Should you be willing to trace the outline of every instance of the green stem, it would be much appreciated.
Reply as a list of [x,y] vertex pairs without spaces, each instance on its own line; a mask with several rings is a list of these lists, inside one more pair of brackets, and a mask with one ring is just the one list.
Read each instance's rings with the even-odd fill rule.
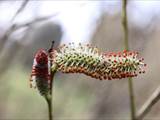
[[[124,32],[124,46],[126,50],[129,50],[128,39],[128,27],[127,12],[127,0],[123,0],[122,3],[123,1],[122,6],[122,24]],[[132,78],[129,78],[128,80],[129,92],[130,100],[130,104],[131,118],[133,120],[135,120],[135,105],[134,94],[133,83]]]
[[48,112],[49,120],[53,120],[52,111],[52,97],[53,96],[50,95],[46,96],[46,100],[48,105]]
[[45,97],[48,105],[48,110],[49,120],[53,120],[53,116],[52,112],[53,114],[52,107],[52,96],[53,82],[54,72],[51,72],[51,79],[52,77],[50,87],[50,91],[48,95],[48,96]]
[[131,115],[131,119],[134,120],[136,119],[135,114],[135,103],[134,94],[133,83],[132,78],[129,78],[128,81],[129,88],[130,102]]
[[[52,106],[52,93],[53,85],[53,81],[54,75],[56,71],[56,66],[54,70],[52,70],[52,68],[53,67],[50,67],[51,74],[50,88],[50,90],[47,96],[45,96],[48,106],[49,120],[53,120],[54,118],[53,119],[53,115],[52,112],[53,114],[52,108],[53,104]],[[51,57],[50,54],[52,52],[54,44],[54,42],[53,40],[50,48],[48,51],[50,57]],[[52,61],[50,59],[50,66],[51,66],[52,66]]]

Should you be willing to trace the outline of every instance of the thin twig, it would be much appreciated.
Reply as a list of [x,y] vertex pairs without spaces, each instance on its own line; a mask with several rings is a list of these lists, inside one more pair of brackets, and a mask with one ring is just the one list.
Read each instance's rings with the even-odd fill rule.
[[11,20],[12,22],[17,16],[17,15],[21,13],[27,5],[27,3],[30,1],[28,0],[24,0],[20,7],[16,12],[15,14]]
[[31,26],[32,25],[37,23],[42,22],[46,20],[48,20],[56,16],[57,14],[56,12],[56,14],[48,16],[36,18],[35,19],[25,23],[19,24],[14,24],[14,26],[15,26],[13,31],[15,31],[22,28]]
[[[123,0],[122,3],[122,24],[124,32],[124,46],[126,50],[129,50],[128,39],[128,27],[127,12],[127,3],[128,1],[127,0]],[[129,78],[128,81],[129,90],[130,102],[131,117],[132,120],[135,120],[135,104],[134,95],[134,91],[133,87],[132,78]]]
[[127,11],[127,0],[123,0],[122,9],[122,24],[124,31],[124,46],[126,50],[129,50],[128,37],[128,24]]
[[149,98],[144,104],[138,112],[137,117],[136,115],[137,120],[142,120],[145,116],[146,114],[150,112],[151,108],[160,100],[160,85],[153,93]]
[[18,30],[25,27],[29,27],[34,24],[47,20],[48,20],[56,16],[58,13],[48,16],[44,17],[40,17],[25,23],[19,24],[13,24],[5,33],[0,40],[1,41],[0,48],[0,54],[3,49],[7,41],[11,34],[17,30]]

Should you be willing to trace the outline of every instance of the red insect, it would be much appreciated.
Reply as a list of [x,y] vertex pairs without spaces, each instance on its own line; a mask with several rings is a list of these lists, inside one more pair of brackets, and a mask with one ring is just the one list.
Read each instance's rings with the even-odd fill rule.
[[51,81],[49,66],[50,66],[48,58],[48,54],[45,50],[41,49],[40,50],[39,49],[35,55],[34,60],[34,62],[33,63],[31,76],[30,81],[30,87],[32,87],[36,88],[37,85],[36,84],[39,79],[41,79],[46,80],[46,81],[48,84],[49,87],[50,79]]

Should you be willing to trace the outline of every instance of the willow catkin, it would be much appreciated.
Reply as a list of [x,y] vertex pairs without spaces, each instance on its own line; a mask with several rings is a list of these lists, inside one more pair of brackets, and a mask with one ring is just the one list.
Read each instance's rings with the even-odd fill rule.
[[33,63],[31,76],[30,81],[30,86],[38,89],[41,95],[45,96],[46,95],[47,95],[50,89],[50,83],[51,77],[50,79],[49,62],[48,54],[45,50],[41,49],[42,50],[38,50],[36,54],[35,53],[34,61]]
[[51,52],[52,56],[52,60],[53,64],[52,67],[57,66],[57,70],[62,72],[65,73],[82,73],[97,79],[102,80],[106,80],[119,79],[129,77],[134,77],[141,73],[144,73],[144,66],[146,66],[147,65],[143,63],[143,58],[139,58],[137,57],[138,53],[137,52],[125,51],[116,53],[112,52],[113,53],[99,52],[98,48],[90,46],[89,44],[85,45],[80,44],[76,45],[73,43],[69,43],[71,44],[65,45],[65,44],[59,47],[58,49]]

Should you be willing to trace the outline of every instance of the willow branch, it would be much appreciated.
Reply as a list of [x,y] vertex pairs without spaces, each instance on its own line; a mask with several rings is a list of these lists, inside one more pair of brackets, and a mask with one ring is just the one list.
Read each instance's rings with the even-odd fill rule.
[[[127,0],[123,0],[122,3],[122,24],[124,32],[124,46],[126,50],[129,50],[128,39],[128,26],[127,11],[127,3],[128,1]],[[133,120],[135,120],[135,107],[134,92],[133,87],[132,78],[129,78],[128,80],[129,92],[130,100],[130,104],[131,118]]]
[[137,117],[136,116],[137,120],[140,120],[144,118],[145,116],[146,115],[150,112],[152,107],[160,100],[160,85],[153,93],[149,98],[144,104],[138,112]]

